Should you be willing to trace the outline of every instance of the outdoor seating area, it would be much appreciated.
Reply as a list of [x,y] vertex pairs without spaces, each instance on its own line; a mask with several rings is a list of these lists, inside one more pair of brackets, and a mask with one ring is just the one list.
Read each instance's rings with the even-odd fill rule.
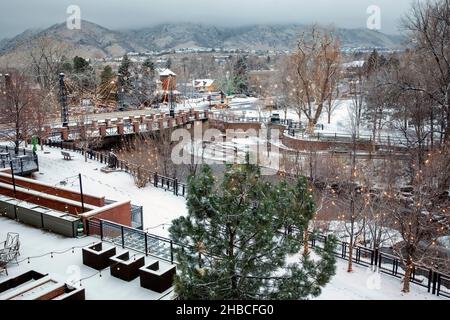
[[0,244],[0,273],[6,273],[8,276],[8,265],[13,262],[17,263],[17,259],[20,254],[20,247],[19,234],[17,233],[9,232],[5,241]]
[[28,176],[35,172],[39,171],[39,163],[37,154],[30,150],[25,149],[21,149],[15,150],[15,147],[10,147],[6,145],[0,145],[0,168],[8,168],[13,167],[15,174],[22,176]]
[[[15,240],[20,240],[20,256],[16,259],[7,264],[8,270],[0,273],[0,299],[42,300],[47,299],[57,300],[82,299],[84,294],[86,300],[101,300],[105,299],[118,300],[172,300],[175,295],[172,288],[161,294],[141,287],[139,283],[139,268],[143,267],[146,263],[155,260],[144,255],[135,255],[136,251],[124,248],[93,236],[88,236],[80,238],[70,238],[59,235],[53,232],[49,232],[0,216],[0,248],[10,247]],[[134,270],[136,277],[133,281],[123,281],[113,275],[109,272],[112,257],[122,254],[129,250],[128,260],[132,266],[136,258],[138,264]],[[160,261],[160,266],[170,266],[169,262]],[[127,265],[127,257],[122,257],[121,263]],[[119,269],[118,273],[127,270],[127,266]],[[15,238],[13,233],[21,236]],[[36,285],[36,290],[30,290]],[[9,239],[6,233],[10,232]],[[41,295],[38,291],[45,293]]]
[[63,157],[63,159],[68,161],[72,160],[72,155],[70,153],[63,151],[61,151],[61,153]]

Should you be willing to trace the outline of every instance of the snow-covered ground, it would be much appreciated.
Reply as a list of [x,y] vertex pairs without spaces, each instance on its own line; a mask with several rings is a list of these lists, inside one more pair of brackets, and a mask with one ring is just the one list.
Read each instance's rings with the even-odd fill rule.
[[[88,237],[77,239],[67,238],[19,223],[4,217],[0,217],[0,241],[4,241],[8,232],[14,232],[19,233],[20,241],[20,255],[18,259],[19,265],[13,263],[8,266],[9,276],[16,276],[25,272],[32,270],[49,275],[51,279],[77,287],[81,285],[85,288],[86,300],[147,300],[170,299],[173,295],[173,288],[161,294],[142,288],[138,278],[130,282],[126,282],[111,276],[108,269],[100,274],[95,270],[82,264],[82,247],[88,246],[100,240],[93,237]],[[155,259],[146,257],[146,265],[150,263]],[[167,264],[160,260],[160,266],[164,268]],[[4,274],[0,274],[0,282],[6,278]],[[116,248],[118,254],[126,250]],[[132,251],[130,256],[136,254]]]
[[[143,206],[143,219],[144,229],[148,229],[149,232],[160,236],[167,237],[168,235],[167,225],[174,219],[187,213],[185,199],[181,197],[176,197],[170,192],[166,192],[161,189],[157,189],[152,186],[140,189],[135,186],[132,176],[124,172],[104,173],[100,171],[102,165],[98,162],[91,160],[85,161],[83,156],[77,153],[69,152],[73,155],[73,160],[68,162],[64,160],[59,149],[54,149],[46,147],[44,152],[39,150],[37,153],[39,158],[40,172],[35,174],[36,179],[53,185],[67,188],[79,191],[79,184],[77,176],[81,172],[83,184],[83,191],[87,194],[98,196],[104,196],[108,199],[119,201],[126,200],[131,200],[132,204],[136,205]],[[65,185],[60,185],[60,181],[67,180]]]
[[373,272],[368,268],[356,265],[352,266],[354,270],[351,274],[347,272],[347,262],[338,258],[337,267],[337,274],[326,286],[323,290],[321,295],[316,299],[323,300],[435,300],[446,299],[429,294],[426,289],[411,283],[411,292],[407,294],[401,292],[402,285],[401,280],[378,272]]
[[[120,172],[107,174],[100,171],[102,165],[94,161],[84,162],[84,158],[78,154],[73,154],[74,160],[69,162],[63,160],[59,150],[46,148],[48,154],[38,151],[41,171],[35,178],[58,186],[60,181],[67,179],[68,183],[65,187],[78,190],[78,183],[75,176],[80,172],[84,180],[83,187],[86,193],[97,195],[103,195],[110,199],[117,200],[123,200],[130,199],[134,204],[144,205],[144,222],[145,228],[161,226],[148,231],[167,237],[167,225],[174,219],[187,212],[185,200],[151,186],[141,189],[135,187],[131,176]],[[412,284],[410,294],[401,294],[401,280],[382,274],[374,273],[363,267],[355,266],[352,274],[346,273],[346,262],[338,258],[337,274],[333,279],[324,289],[319,299],[383,299],[387,300],[404,299],[417,299],[430,300],[439,298],[427,293],[425,289]],[[81,239],[68,239],[20,224],[11,220],[0,218],[0,240],[5,238],[8,231],[21,233],[22,246],[21,259],[31,256],[41,255],[52,251],[67,250],[73,247],[88,245],[98,239],[88,237]],[[93,270],[82,265],[80,249],[76,249],[74,254],[70,251],[61,255],[54,255],[53,260],[47,256],[42,258],[31,259],[29,266],[25,260],[19,267],[12,266],[10,274],[15,274],[23,269],[28,268],[49,272],[53,277],[66,281],[74,277],[72,273],[81,272],[81,278],[95,274]],[[122,281],[104,275],[100,277],[96,275],[90,279],[86,280],[87,294],[88,299],[106,298],[111,299],[158,299],[147,290],[139,288],[138,279],[126,287]],[[166,224],[163,229],[162,224]]]

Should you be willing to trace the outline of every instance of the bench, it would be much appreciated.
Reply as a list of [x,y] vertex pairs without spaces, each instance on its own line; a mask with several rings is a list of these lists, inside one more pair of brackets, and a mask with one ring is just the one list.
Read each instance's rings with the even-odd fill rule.
[[72,155],[67,152],[61,151],[62,156],[63,154],[64,160],[72,160]]

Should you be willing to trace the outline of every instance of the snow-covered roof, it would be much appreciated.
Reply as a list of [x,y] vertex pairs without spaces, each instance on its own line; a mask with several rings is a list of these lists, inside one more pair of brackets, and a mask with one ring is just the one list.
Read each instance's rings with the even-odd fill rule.
[[216,81],[213,79],[196,79],[198,80],[194,80],[193,83],[194,87],[199,88],[204,87],[208,87],[212,85]]
[[167,68],[157,68],[156,70],[159,74],[159,76],[176,76],[176,74],[174,72]]

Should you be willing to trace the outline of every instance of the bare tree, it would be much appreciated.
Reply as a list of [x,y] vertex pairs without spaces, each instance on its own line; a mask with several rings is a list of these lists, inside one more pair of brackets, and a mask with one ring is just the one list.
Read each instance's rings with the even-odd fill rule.
[[30,79],[23,72],[15,70],[5,74],[4,87],[1,95],[0,96],[1,111],[0,116],[0,125],[2,128],[2,134],[3,138],[14,143],[15,149],[15,153],[18,154],[20,144],[25,141],[29,134],[31,123],[31,115],[33,106],[39,103],[38,99],[39,95],[37,93],[38,88],[35,87]]
[[63,65],[66,61],[70,53],[69,47],[49,38],[39,38],[28,53],[29,57],[29,66],[32,74],[35,78],[36,82],[39,84],[41,88],[48,90],[54,90],[58,87],[59,75],[62,70]]
[[308,120],[308,131],[312,132],[321,115],[326,103],[333,102],[340,76],[340,64],[341,58],[339,41],[329,33],[319,30],[314,26],[310,33],[302,35],[298,43],[297,51],[292,57],[291,62],[296,77],[293,83],[297,92],[301,97],[300,103],[298,107],[300,112],[304,114]]
[[[417,162],[410,168],[408,175],[411,179],[410,185],[397,192],[389,194],[389,206],[397,230],[399,231],[403,241],[394,246],[395,252],[401,257],[401,261],[406,268],[403,284],[403,292],[409,292],[411,275],[415,266],[426,265],[435,269],[436,256],[431,249],[435,248],[438,238],[449,233],[449,212],[450,200],[449,196],[450,172],[450,154],[448,145],[441,150],[429,153],[421,169],[419,171]],[[444,261],[441,267],[446,266]]]
[[434,126],[434,119],[440,117],[439,121],[441,125],[441,133],[447,141],[450,139],[450,31],[450,0],[434,0],[423,2],[417,1],[412,7],[410,12],[403,18],[403,26],[409,32],[414,51],[420,58],[416,66],[420,71],[419,75],[423,75],[424,81],[417,81],[413,83],[407,82],[399,83],[404,90],[417,91],[421,92],[433,101],[433,105],[439,106],[440,111],[431,113],[430,118],[431,125]]

